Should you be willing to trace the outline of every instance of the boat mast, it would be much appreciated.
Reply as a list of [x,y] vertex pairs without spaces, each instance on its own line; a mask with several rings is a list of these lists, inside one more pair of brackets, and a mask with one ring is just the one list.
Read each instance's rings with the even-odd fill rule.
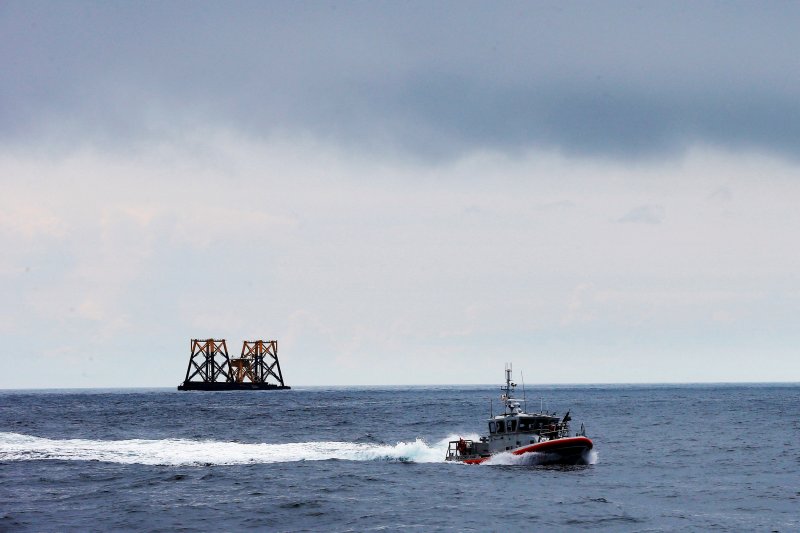
[[512,363],[507,363],[505,368],[506,378],[506,382],[505,387],[501,387],[501,389],[504,393],[501,397],[505,406],[505,415],[514,414],[514,408],[518,406],[513,397],[516,384],[511,380],[512,372]]

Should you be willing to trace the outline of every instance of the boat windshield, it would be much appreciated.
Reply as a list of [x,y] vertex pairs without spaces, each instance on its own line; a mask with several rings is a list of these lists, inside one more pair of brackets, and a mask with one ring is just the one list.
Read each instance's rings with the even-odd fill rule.
[[557,420],[550,417],[520,417],[519,422],[519,431],[537,431],[550,424],[557,422]]

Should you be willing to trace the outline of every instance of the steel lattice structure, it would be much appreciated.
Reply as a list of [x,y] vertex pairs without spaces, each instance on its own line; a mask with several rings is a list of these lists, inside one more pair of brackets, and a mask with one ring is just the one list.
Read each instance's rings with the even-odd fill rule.
[[[229,390],[252,389],[290,389],[284,383],[277,353],[277,340],[266,341],[262,340],[244,341],[240,358],[233,359],[229,357],[225,340],[208,339],[204,340],[192,339],[190,344],[191,352],[185,380],[177,389],[182,390]],[[275,383],[268,381],[270,377]]]
[[251,381],[255,383],[267,383],[270,376],[274,378],[279,386],[284,386],[284,382],[277,354],[278,349],[277,340],[266,341],[262,340],[255,340],[253,341],[244,341],[241,354],[241,359],[249,361],[250,377]]
[[199,377],[198,381],[206,383],[213,382],[229,382],[233,380],[230,370],[230,361],[225,340],[208,339],[204,340],[191,339],[191,353],[185,381],[192,382],[195,377]]

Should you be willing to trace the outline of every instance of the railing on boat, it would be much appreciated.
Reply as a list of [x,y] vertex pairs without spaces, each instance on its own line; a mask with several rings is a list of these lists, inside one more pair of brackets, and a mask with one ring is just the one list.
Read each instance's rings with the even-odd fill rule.
[[446,460],[462,460],[470,456],[475,455],[474,448],[474,441],[465,439],[459,439],[461,440],[449,441]]

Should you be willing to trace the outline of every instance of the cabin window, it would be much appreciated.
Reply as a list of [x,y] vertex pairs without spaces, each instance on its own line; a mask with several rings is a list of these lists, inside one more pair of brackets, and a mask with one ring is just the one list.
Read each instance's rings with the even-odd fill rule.
[[516,431],[517,420],[510,420],[508,424],[508,430],[509,432],[513,432]]
[[535,418],[529,417],[527,418],[520,418],[519,420],[518,427],[519,431],[526,432],[534,431],[538,429],[542,424]]
[[495,422],[489,422],[489,432],[492,434],[494,434],[496,430],[496,427]]
[[498,421],[497,424],[497,431],[498,433],[502,433],[505,432],[505,425],[504,421]]

